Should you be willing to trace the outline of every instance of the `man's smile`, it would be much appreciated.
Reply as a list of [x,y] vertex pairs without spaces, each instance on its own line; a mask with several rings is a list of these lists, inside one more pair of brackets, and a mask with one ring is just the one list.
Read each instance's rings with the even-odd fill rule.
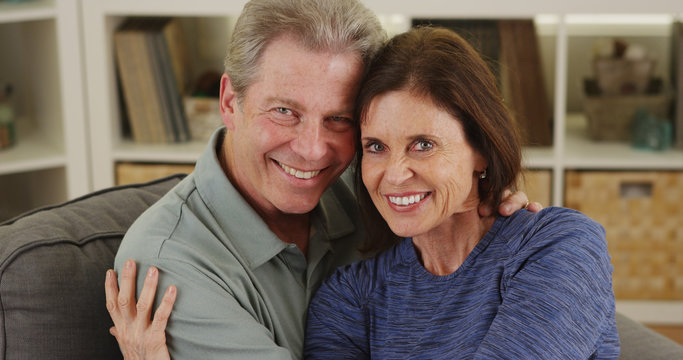
[[321,171],[320,169],[318,170],[307,171],[303,170],[299,170],[292,167],[286,165],[277,161],[275,161],[285,172],[299,179],[302,179],[307,180],[312,178],[318,175]]

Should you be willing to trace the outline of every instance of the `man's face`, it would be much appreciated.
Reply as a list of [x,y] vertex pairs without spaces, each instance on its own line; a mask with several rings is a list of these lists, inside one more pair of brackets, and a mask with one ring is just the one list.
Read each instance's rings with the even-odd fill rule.
[[362,64],[358,53],[335,54],[312,52],[290,37],[283,36],[273,40],[264,50],[256,79],[248,88],[242,102],[238,103],[228,78],[224,75],[221,92],[221,112],[228,131],[226,138],[225,149],[231,179],[243,195],[261,214],[273,214],[279,212],[290,214],[301,214],[309,212],[315,207],[324,191],[346,168],[354,156],[355,126],[352,118],[354,103],[362,72]]

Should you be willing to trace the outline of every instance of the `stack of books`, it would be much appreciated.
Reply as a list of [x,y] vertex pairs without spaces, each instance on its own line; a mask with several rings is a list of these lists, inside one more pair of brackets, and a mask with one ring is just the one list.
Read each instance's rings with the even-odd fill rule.
[[142,143],[170,143],[191,140],[186,114],[183,105],[183,96],[187,88],[187,53],[179,20],[174,18],[129,18],[115,32],[114,39],[118,76],[124,105],[133,140]]

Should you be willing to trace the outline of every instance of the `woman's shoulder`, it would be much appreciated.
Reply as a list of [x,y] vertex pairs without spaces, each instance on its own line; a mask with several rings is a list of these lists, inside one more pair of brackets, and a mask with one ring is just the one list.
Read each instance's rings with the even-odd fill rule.
[[524,210],[520,211],[505,219],[498,235],[503,237],[511,251],[516,252],[526,248],[551,247],[593,247],[606,251],[605,230],[601,225],[586,215],[576,210],[560,207],[547,207],[535,214]]

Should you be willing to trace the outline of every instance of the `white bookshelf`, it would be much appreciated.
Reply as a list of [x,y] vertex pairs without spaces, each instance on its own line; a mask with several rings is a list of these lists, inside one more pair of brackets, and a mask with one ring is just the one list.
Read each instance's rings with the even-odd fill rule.
[[124,0],[120,1],[83,1],[82,6],[84,29],[84,38],[86,50],[86,66],[88,77],[87,87],[89,93],[98,95],[89,98],[90,137],[93,141],[92,154],[93,184],[96,189],[111,186],[114,182],[114,166],[116,162],[127,161],[181,163],[191,163],[195,161],[204,147],[206,143],[194,143],[163,146],[136,144],[121,138],[119,123],[120,118],[114,70],[113,39],[112,35],[116,27],[127,16],[174,16],[188,18],[212,18],[238,16],[246,1],[234,1],[206,0],[189,2],[180,0],[159,2],[151,2]]
[[17,137],[15,146],[0,151],[0,184],[14,184],[10,187],[0,185],[0,220],[39,206],[69,199],[88,192],[92,189],[90,176],[84,107],[86,102],[83,87],[84,72],[81,56],[79,2],[75,0],[34,1],[0,3],[0,81],[3,85],[8,82],[15,88],[11,101],[17,114],[16,127]]

